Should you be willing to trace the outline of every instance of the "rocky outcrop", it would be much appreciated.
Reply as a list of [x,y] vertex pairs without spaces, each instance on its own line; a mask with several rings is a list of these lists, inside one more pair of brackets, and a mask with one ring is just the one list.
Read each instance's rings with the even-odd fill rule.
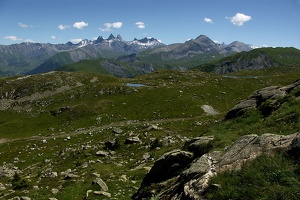
[[[271,155],[275,152],[284,152],[298,162],[300,155],[300,132],[289,135],[280,135],[268,133],[259,136],[255,134],[247,135],[242,136],[229,146],[220,151],[211,151],[214,142],[214,138],[209,136],[202,137],[198,137],[186,142],[182,150],[177,150],[166,154],[156,161],[150,171],[145,177],[138,191],[133,195],[132,200],[150,199],[153,195],[159,199],[178,200],[196,200],[204,198],[204,193],[210,189],[209,180],[218,173],[226,171],[231,171],[240,169],[245,163],[250,161],[263,154]],[[282,98],[288,95],[288,99],[299,99],[299,93],[300,83],[300,79],[291,84],[283,87],[273,86],[267,87],[256,91],[247,99],[239,103],[230,110],[225,117],[225,121],[244,114],[249,109],[258,109],[265,118],[287,101]]]
[[247,110],[252,109],[259,109],[262,113],[265,117],[266,116],[270,115],[273,111],[278,109],[281,105],[282,103],[279,99],[287,95],[293,91],[295,89],[300,87],[300,79],[289,85],[283,87],[273,86],[267,87],[260,90],[255,91],[249,98],[243,101],[242,101],[236,105],[226,114],[225,119],[226,120],[234,118],[243,115]]
[[[209,185],[209,181],[211,177],[220,172],[239,169],[244,163],[252,160],[262,154],[271,154],[275,151],[292,152],[297,152],[299,157],[299,144],[300,132],[286,136],[273,134],[264,134],[260,136],[256,135],[245,135],[240,138],[230,146],[221,151],[216,151],[207,153],[197,158],[191,162],[187,159],[190,162],[183,162],[178,165],[181,169],[185,168],[179,174],[173,173],[179,171],[179,168],[173,172],[166,173],[166,170],[173,167],[175,163],[183,161],[183,158],[190,158],[189,153],[187,152],[178,151],[165,154],[163,157],[156,161],[150,172],[146,176],[139,191],[131,198],[137,200],[150,198],[152,194],[160,199],[183,200],[194,200],[203,199],[203,194],[207,189]],[[173,156],[172,162],[169,162],[167,157],[174,154],[178,156]]]

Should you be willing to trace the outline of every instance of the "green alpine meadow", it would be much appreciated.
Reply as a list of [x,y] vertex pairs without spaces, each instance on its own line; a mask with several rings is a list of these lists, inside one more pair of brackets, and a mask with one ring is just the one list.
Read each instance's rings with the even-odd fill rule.
[[[300,106],[300,69],[299,50],[294,48],[263,48],[234,54],[208,63],[184,69],[174,68],[170,61],[162,61],[151,63],[147,60],[136,62],[124,61],[124,57],[117,59],[89,59],[67,64],[49,72],[35,74],[4,77],[0,78],[0,199],[7,199],[125,199],[298,199],[300,183],[299,152]],[[57,61],[69,62],[68,57],[62,54],[56,57]],[[140,70],[153,64],[153,69],[147,72]],[[143,58],[142,54],[131,58]],[[185,65],[192,66],[193,60]]]

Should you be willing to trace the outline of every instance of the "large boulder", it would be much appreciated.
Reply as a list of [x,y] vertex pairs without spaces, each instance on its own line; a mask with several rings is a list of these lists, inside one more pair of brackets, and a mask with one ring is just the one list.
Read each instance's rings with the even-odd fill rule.
[[[132,198],[136,200],[151,197],[151,195],[155,195],[160,199],[164,199],[179,200],[183,199],[188,200],[198,200],[203,199],[203,194],[207,189],[209,185],[209,181],[211,177],[220,172],[240,169],[243,164],[254,159],[261,154],[272,154],[274,151],[293,152],[299,156],[299,149],[300,133],[288,135],[264,134],[260,136],[256,135],[246,135],[241,137],[228,147],[221,151],[216,151],[207,153],[197,158],[192,162],[190,162],[190,154],[179,150],[172,152],[166,154],[158,160],[156,162],[145,178],[139,190]],[[174,161],[183,160],[184,157],[188,162],[182,162],[178,165],[174,165]],[[169,169],[172,169],[173,167],[174,171],[168,175]],[[174,168],[174,166],[180,166],[180,170]],[[152,193],[146,192],[150,190]]]
[[246,100],[242,101],[237,104],[226,114],[225,119],[226,120],[234,118],[243,115],[247,110],[252,109],[260,109],[263,115],[266,116],[270,115],[272,112],[280,107],[282,102],[278,101],[281,98],[292,92],[295,88],[296,89],[300,87],[300,79],[289,85],[282,87],[274,86],[270,86],[256,91],[252,94]]

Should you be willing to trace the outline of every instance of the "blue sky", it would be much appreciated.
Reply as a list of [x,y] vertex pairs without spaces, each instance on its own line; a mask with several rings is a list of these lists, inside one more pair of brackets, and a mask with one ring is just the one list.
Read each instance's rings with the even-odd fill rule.
[[63,43],[70,41],[77,42],[81,39],[93,39],[99,36],[106,38],[111,34],[120,34],[124,40],[129,41],[135,38],[152,37],[156,38],[167,44],[183,42],[203,34],[215,41],[229,43],[236,40],[259,47],[264,46],[280,46],[285,47],[292,46],[300,49],[300,0],[0,0],[0,43],[5,45],[22,42]]

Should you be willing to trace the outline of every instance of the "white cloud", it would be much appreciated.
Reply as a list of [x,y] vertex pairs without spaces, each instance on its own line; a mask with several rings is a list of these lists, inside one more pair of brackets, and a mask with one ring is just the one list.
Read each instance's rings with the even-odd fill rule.
[[99,27],[100,31],[106,32],[104,31],[112,31],[112,28],[118,29],[122,27],[123,23],[121,22],[115,22],[113,23],[106,23],[104,24],[104,28],[100,28]]
[[246,15],[242,13],[236,13],[235,16],[231,17],[227,17],[225,18],[230,19],[232,24],[239,26],[241,26],[246,22],[252,19],[251,16]]
[[80,38],[76,38],[78,39],[71,39],[70,42],[74,43],[78,43],[82,41],[82,39]]
[[51,36],[52,39],[56,39],[56,36]]
[[66,25],[61,25],[63,24],[59,25],[58,27],[60,30],[64,30],[68,28],[70,28],[70,26]]
[[145,27],[145,23],[143,22],[137,22],[134,24],[138,27],[136,28],[144,29]]
[[208,18],[204,18],[204,22],[209,23],[213,23],[212,19]]
[[33,28],[33,26],[31,25],[23,24],[19,22],[18,25],[22,28]]
[[21,39],[20,39],[15,36],[5,36],[4,39],[8,39],[9,40],[14,41],[23,40]]
[[35,42],[31,39],[27,39],[25,40],[24,41],[24,42],[33,43]]
[[73,27],[79,29],[83,30],[84,27],[88,26],[88,23],[86,23],[83,21],[79,22],[75,22],[73,25]]

